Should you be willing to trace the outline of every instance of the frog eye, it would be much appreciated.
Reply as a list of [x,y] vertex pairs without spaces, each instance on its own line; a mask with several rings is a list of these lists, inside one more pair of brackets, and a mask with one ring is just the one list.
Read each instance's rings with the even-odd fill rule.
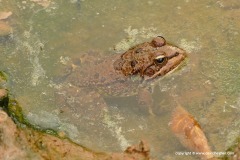
[[167,60],[167,57],[164,55],[159,55],[161,56],[157,56],[154,60],[155,64],[158,64],[156,65],[161,64]]

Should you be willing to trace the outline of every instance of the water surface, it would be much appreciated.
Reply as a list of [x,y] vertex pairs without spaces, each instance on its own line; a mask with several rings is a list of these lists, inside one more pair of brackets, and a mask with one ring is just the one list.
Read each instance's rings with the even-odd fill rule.
[[[59,131],[64,131],[75,142],[98,151],[122,151],[129,145],[138,143],[142,139],[147,140],[150,144],[153,156],[159,159],[186,159],[186,156],[175,156],[176,151],[186,151],[171,132],[168,124],[171,118],[171,112],[176,106],[176,101],[186,108],[200,123],[208,139],[213,151],[225,151],[239,135],[240,120],[236,118],[239,116],[240,105],[239,88],[240,90],[239,35],[240,23],[239,19],[240,9],[240,3],[236,0],[223,1],[204,0],[200,1],[190,0],[169,1],[165,0],[133,1],[124,0],[117,2],[106,0],[99,1],[77,0],[66,1],[62,0],[52,0],[47,8],[30,1],[24,1],[10,0],[8,1],[0,1],[0,11],[12,11],[13,15],[6,21],[13,27],[14,31],[10,37],[1,39],[0,43],[1,65],[0,69],[6,72],[10,76],[8,85],[12,94],[20,103],[27,118],[33,123],[43,128],[49,128]],[[57,77],[61,76],[66,64],[75,57],[92,50],[106,54],[120,54],[135,44],[146,41],[157,35],[162,35],[170,42],[188,51],[188,62],[185,67],[160,81],[153,94],[155,105],[153,109],[157,116],[153,117],[138,112],[134,96],[124,103],[117,99],[109,100],[109,109],[100,122],[82,123],[82,119],[76,115],[69,116],[64,114],[56,103],[54,97],[55,89],[60,86],[56,81]],[[188,159],[198,159],[195,157],[187,156]]]

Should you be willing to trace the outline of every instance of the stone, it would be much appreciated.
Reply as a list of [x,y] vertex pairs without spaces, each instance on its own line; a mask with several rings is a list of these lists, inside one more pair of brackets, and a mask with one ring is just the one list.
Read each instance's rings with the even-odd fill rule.
[[12,27],[5,22],[4,21],[0,21],[0,37],[3,36],[7,36],[11,34],[13,30]]

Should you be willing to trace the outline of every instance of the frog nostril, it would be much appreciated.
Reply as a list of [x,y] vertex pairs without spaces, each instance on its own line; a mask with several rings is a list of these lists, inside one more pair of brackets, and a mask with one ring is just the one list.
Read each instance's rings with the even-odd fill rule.
[[176,57],[181,53],[178,52],[173,53],[172,55],[168,56],[168,59],[170,59],[174,57]]

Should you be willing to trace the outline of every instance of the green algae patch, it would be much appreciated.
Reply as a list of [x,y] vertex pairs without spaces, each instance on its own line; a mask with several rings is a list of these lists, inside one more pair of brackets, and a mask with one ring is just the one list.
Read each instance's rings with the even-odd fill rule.
[[22,113],[22,109],[17,102],[18,101],[12,100],[10,100],[8,106],[5,106],[5,110],[8,114],[14,121],[16,123],[18,122],[26,124],[28,122],[26,122]]
[[58,136],[58,133],[55,131],[51,129],[43,129],[40,127],[36,125],[31,124],[25,117],[23,113],[22,108],[16,100],[10,98],[8,101],[8,105],[5,104],[3,107],[4,111],[8,114],[19,127],[23,127],[27,126],[31,128],[41,132],[50,134],[56,136]]
[[[8,97],[4,98],[6,99],[0,100],[0,107],[4,108],[3,109],[14,122],[16,125],[22,129],[27,129],[27,130],[31,129],[43,134],[48,134],[58,138],[67,140],[71,143],[75,145],[79,145],[64,135],[61,134],[63,133],[58,133],[58,132],[52,129],[44,129],[37,125],[32,124],[25,116],[23,113],[22,108],[17,101]],[[83,148],[87,151],[92,152],[91,150],[85,147],[81,146]]]
[[236,148],[240,147],[240,137],[238,137],[235,142],[231,147],[227,149],[226,153],[230,153],[230,155],[226,154],[225,156],[220,159],[225,160],[232,160],[233,158],[232,152],[233,153],[234,153],[235,156],[236,154],[239,155],[239,151],[240,153],[239,149]]
[[[36,140],[33,138],[38,137],[35,139],[47,139],[50,135],[50,137],[53,136],[52,138],[58,141],[60,142],[58,143],[66,143],[70,146],[68,147],[73,147],[73,146],[78,148],[79,146],[79,149],[82,148],[81,150],[85,150],[85,152],[87,152],[100,156],[106,155],[102,153],[95,153],[91,150],[77,144],[73,142],[68,138],[62,135],[51,129],[41,129],[39,126],[31,124],[25,117],[22,111],[22,108],[16,100],[12,99],[7,96],[3,99],[0,99],[0,106],[8,115],[14,122],[17,126],[19,130],[21,130],[24,134],[25,132],[28,133],[24,135],[26,136],[27,139],[31,137],[33,139],[31,140]],[[36,144],[35,144],[38,149],[38,152],[42,152],[40,151],[45,149],[41,147],[41,142]],[[54,150],[54,146],[52,149],[50,145],[49,148]],[[55,139],[54,137],[58,138],[60,139]],[[27,137],[28,134],[30,137]],[[48,141],[46,140],[45,140],[46,142]],[[59,141],[63,140],[62,141],[62,142]],[[30,146],[32,145],[30,144],[29,144]]]
[[0,71],[0,83],[8,81],[7,80],[7,76],[4,72]]

